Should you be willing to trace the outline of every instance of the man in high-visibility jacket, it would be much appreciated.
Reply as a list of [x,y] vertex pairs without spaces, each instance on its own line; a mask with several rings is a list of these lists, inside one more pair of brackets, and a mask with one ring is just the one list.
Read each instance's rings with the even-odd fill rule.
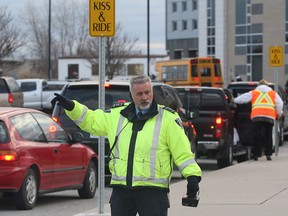
[[258,157],[262,156],[262,145],[265,149],[266,160],[271,160],[273,143],[272,138],[272,131],[275,119],[279,119],[283,112],[283,102],[279,95],[267,85],[270,83],[263,79],[259,81],[258,86],[253,90],[241,95],[234,99],[235,104],[251,103],[252,104],[250,117],[252,121],[254,139],[254,149],[253,156],[254,160],[258,160]]
[[59,105],[64,107],[67,115],[83,130],[98,136],[107,136],[110,144],[111,158],[109,166],[112,175],[110,184],[113,188],[112,194],[110,200],[111,212],[112,216],[134,216],[138,213],[141,216],[166,216],[169,208],[169,201],[168,194],[170,181],[173,169],[173,160],[183,175],[187,180],[187,197],[194,198],[199,190],[199,183],[201,179],[201,170],[195,160],[194,155],[191,151],[190,143],[183,129],[181,120],[175,111],[158,104],[153,99],[153,92],[150,78],[145,75],[141,76],[133,77],[130,82],[130,91],[132,96],[133,102],[119,105],[105,111],[98,109],[94,111],[90,110],[85,106],[76,101],[72,101],[60,95],[56,94],[55,101],[59,101]]

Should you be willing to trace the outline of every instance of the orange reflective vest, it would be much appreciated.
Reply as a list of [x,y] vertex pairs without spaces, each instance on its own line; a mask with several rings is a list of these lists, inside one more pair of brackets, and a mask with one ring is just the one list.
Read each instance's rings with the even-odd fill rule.
[[275,91],[272,90],[268,92],[262,92],[258,90],[253,90],[252,93],[252,99],[251,103],[252,103],[251,119],[253,119],[255,117],[267,117],[273,119],[277,118],[276,117],[276,108],[275,110],[276,102],[276,95]]

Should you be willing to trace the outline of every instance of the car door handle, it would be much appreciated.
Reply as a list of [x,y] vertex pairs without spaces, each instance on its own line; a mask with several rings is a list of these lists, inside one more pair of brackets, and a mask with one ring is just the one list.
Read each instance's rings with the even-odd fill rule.
[[55,152],[57,154],[59,151],[56,147],[54,150],[54,154]]

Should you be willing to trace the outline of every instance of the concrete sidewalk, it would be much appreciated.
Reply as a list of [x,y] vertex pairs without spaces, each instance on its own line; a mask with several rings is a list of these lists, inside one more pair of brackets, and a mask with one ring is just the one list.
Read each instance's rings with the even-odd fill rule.
[[[182,197],[186,192],[187,181],[182,181],[171,185],[170,199],[171,205],[168,216],[189,216],[193,215],[198,216],[253,216],[257,215],[266,216],[288,216],[288,147],[284,146],[279,149],[278,156],[273,156],[271,161],[267,161],[266,157],[262,157],[257,161],[252,160],[238,164],[229,167],[204,174],[200,186],[200,201],[197,208],[189,207],[183,207],[181,204]],[[76,216],[96,216],[94,215],[106,216],[111,215],[109,205],[105,204],[105,214],[99,214],[97,209],[92,209],[84,213],[78,214]]]
[[262,157],[257,161],[252,160],[205,174],[200,184],[200,200],[197,208],[185,207],[181,207],[181,197],[185,194],[186,182],[184,181],[172,185],[170,194],[171,204],[169,211],[170,216],[189,216],[193,215],[202,216],[244,216],[253,216],[257,215],[266,216],[288,216],[288,154],[287,147],[283,148],[281,146],[278,156],[273,156],[271,161],[267,161],[266,157]]

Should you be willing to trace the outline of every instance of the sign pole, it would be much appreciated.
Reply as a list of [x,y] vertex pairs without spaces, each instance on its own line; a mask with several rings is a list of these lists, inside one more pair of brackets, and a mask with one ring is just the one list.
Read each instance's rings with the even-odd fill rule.
[[[103,136],[100,136],[98,140],[99,140],[98,151],[98,174],[100,174],[98,178],[98,189],[99,197],[98,201],[99,205],[99,213],[102,214],[104,213],[104,199],[105,193],[104,195],[105,187],[105,140]],[[105,109],[105,86],[104,88],[105,82],[105,44],[106,38],[104,37],[100,37],[99,40],[99,90],[99,102],[98,107],[103,110]]]
[[[278,69],[283,66],[283,47],[281,46],[271,46],[270,49],[270,66],[273,67],[274,67],[274,79],[275,89],[274,89],[278,94]],[[277,119],[276,119],[274,124],[274,128],[275,146],[275,155],[278,156],[279,148],[279,141],[278,130],[279,132],[278,124],[279,124]]]
[[[89,32],[90,36],[95,37],[99,37],[99,93],[98,91],[99,100],[98,105],[99,109],[105,110],[105,66],[106,62],[105,55],[105,51],[106,37],[110,37],[114,36],[115,32],[115,0],[89,0]],[[104,208],[105,196],[104,192],[105,188],[105,138],[101,135],[98,140],[98,191],[99,197],[98,202],[99,206],[98,211],[99,214],[104,214]]]
[[[279,124],[277,119],[276,118],[274,126],[275,130],[274,128],[275,134],[275,155],[278,156],[279,148],[279,143],[278,128],[278,124]],[[274,67],[274,77],[275,91],[278,92],[278,67]]]

